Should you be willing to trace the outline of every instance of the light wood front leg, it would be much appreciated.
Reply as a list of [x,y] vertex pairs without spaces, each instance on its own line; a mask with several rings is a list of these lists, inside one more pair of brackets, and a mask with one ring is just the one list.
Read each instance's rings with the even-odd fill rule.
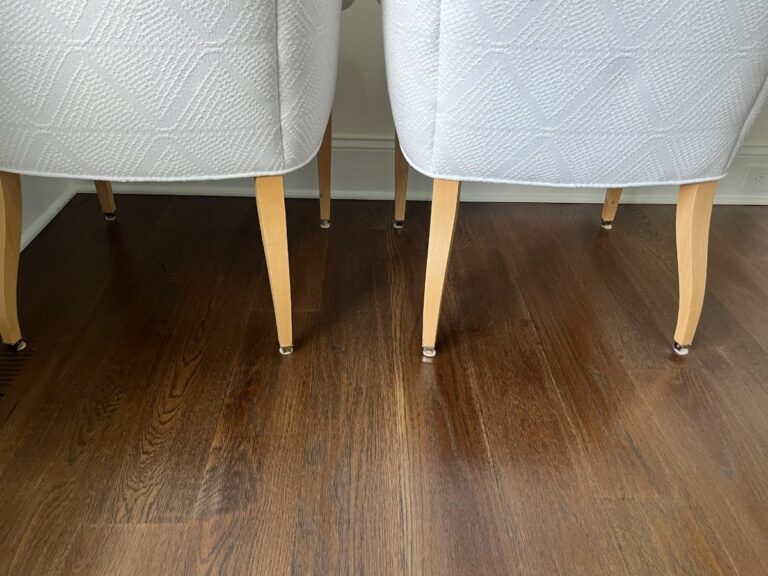
[[423,331],[422,340],[423,356],[428,357],[434,357],[436,353],[436,337],[446,274],[450,253],[460,194],[461,182],[437,179],[434,183],[425,286],[423,317]]
[[22,351],[26,346],[21,336],[17,307],[17,288],[21,235],[22,200],[21,193],[21,180],[19,175],[0,171],[0,221],[2,228],[0,235],[0,254],[3,263],[2,274],[0,281],[0,333],[3,343],[8,344],[15,351]]
[[394,229],[402,229],[404,225],[405,217],[409,169],[409,165],[401,149],[398,137],[396,133],[395,138],[395,213]]
[[674,350],[679,355],[686,355],[695,335],[703,305],[706,283],[709,232],[714,195],[717,187],[717,181],[680,186],[676,220],[677,250],[679,282],[679,308],[677,324],[674,339]]
[[332,165],[332,115],[330,115],[321,146],[317,158],[318,176],[320,196],[320,208],[321,228],[326,229],[330,227],[331,207],[331,187]]
[[100,181],[96,180],[94,183],[102,211],[106,221],[112,221],[116,220],[116,206],[111,184],[109,181]]
[[290,279],[285,206],[283,180],[282,176],[271,176],[269,177],[256,177],[255,182],[256,201],[272,296],[275,313],[278,337],[281,355],[290,355],[293,351],[292,321]]
[[602,227],[607,230],[612,229],[612,225],[615,219],[621,196],[623,189],[621,188],[611,188],[607,189],[602,212]]

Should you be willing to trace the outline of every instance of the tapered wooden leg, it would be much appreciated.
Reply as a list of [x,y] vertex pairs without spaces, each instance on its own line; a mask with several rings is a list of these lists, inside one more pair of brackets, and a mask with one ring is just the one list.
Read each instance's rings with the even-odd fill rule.
[[282,176],[271,176],[269,177],[256,177],[255,182],[256,202],[275,312],[278,337],[281,354],[286,355],[293,353],[291,298],[287,233],[283,180]]
[[717,181],[680,186],[676,220],[677,248],[679,283],[679,308],[677,324],[674,339],[674,351],[680,355],[686,355],[694,337],[702,309],[705,294],[707,265],[709,230],[714,196],[717,186]]
[[394,228],[401,229],[404,225],[408,182],[409,170],[409,165],[403,153],[399,143],[399,139],[396,133],[395,138],[395,215]]
[[94,181],[95,187],[102,211],[106,221],[114,221],[116,218],[116,206],[110,181]]
[[0,224],[2,228],[0,235],[0,257],[2,257],[2,277],[0,281],[0,333],[3,343],[8,344],[15,351],[23,350],[26,346],[22,339],[18,317],[17,306],[17,290],[18,268],[20,251],[22,206],[20,175],[0,171]]
[[621,188],[610,188],[607,189],[602,212],[602,227],[607,230],[611,230],[613,225],[623,189]]
[[330,227],[331,203],[332,150],[332,115],[330,115],[321,146],[317,158],[318,176],[320,196],[320,208],[321,228],[326,229]]
[[425,287],[423,318],[423,324],[422,347],[424,356],[433,357],[436,353],[436,336],[447,268],[455,225],[460,193],[460,182],[437,179],[434,183]]

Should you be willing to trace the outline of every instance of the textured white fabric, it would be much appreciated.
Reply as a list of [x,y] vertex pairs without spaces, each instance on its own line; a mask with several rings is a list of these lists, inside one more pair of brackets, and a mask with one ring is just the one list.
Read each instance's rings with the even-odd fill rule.
[[0,171],[111,180],[190,180],[284,173],[307,163],[319,148],[331,108],[335,85],[341,0],[1,0],[0,13]]
[[563,186],[623,186],[688,182],[722,178],[767,93],[768,59],[768,2],[764,0],[435,0],[384,0],[383,6],[388,82],[397,130],[404,153],[415,168],[431,177]]

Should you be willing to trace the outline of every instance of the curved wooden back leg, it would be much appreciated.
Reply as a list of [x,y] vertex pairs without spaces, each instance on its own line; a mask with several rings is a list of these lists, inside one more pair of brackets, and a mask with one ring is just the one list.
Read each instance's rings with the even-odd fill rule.
[[678,200],[676,222],[677,250],[679,282],[679,308],[677,324],[674,339],[674,351],[679,355],[686,355],[695,335],[703,305],[706,282],[709,230],[714,196],[718,182],[706,182],[681,186]]
[[425,286],[423,317],[422,351],[425,357],[434,357],[436,353],[436,336],[447,268],[455,225],[460,193],[460,182],[437,179],[434,183]]
[[291,296],[287,233],[283,180],[282,176],[272,176],[268,177],[256,177],[255,182],[255,191],[257,208],[275,312],[278,337],[281,355],[290,355],[293,351]]
[[111,184],[109,181],[94,181],[94,183],[102,211],[106,221],[112,221],[116,220],[116,206]]
[[399,229],[403,229],[405,218],[406,204],[409,170],[409,165],[403,153],[399,143],[399,139],[396,133],[395,138],[395,209],[394,228]]
[[318,177],[320,196],[320,210],[321,228],[326,229],[330,227],[331,207],[331,188],[332,166],[332,115],[330,115],[321,146],[317,156]]
[[21,180],[19,175],[0,171],[0,224],[3,228],[0,232],[0,256],[2,260],[2,278],[0,278],[0,333],[3,343],[8,344],[15,351],[23,350],[26,346],[21,336],[17,307],[17,288],[21,235],[22,200],[21,193]]
[[613,225],[623,189],[621,188],[610,188],[607,189],[602,212],[602,227],[607,230],[611,230]]

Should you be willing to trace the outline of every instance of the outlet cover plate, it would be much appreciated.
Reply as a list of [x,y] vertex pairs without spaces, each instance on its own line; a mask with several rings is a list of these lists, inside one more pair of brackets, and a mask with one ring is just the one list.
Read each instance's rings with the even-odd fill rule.
[[764,192],[768,192],[768,166],[762,165],[748,167],[742,186],[742,189],[746,191]]

